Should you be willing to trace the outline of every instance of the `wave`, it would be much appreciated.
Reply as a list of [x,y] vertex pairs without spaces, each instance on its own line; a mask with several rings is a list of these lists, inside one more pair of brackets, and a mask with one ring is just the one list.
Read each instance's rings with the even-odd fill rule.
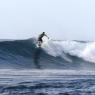
[[28,68],[33,69],[37,68],[38,69],[90,69],[95,68],[95,50],[94,51],[95,43],[93,42],[88,42],[70,41],[55,41],[51,40],[43,44],[42,48],[37,48],[36,43],[36,38],[30,38],[32,39],[23,40],[19,40],[5,41],[1,41],[0,44],[0,68],[10,68],[21,69]]

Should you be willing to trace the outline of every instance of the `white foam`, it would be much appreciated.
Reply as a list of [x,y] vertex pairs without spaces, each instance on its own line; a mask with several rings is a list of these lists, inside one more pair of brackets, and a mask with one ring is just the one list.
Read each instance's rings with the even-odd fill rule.
[[67,53],[71,54],[69,55],[74,55],[80,57],[81,57],[81,51],[82,53],[85,47],[85,44],[80,43],[75,41],[48,41],[48,43],[47,44],[43,46],[43,49],[49,54],[55,57],[60,56],[66,60],[70,62],[72,62],[72,60],[67,57],[66,54]]
[[55,57],[60,56],[63,58],[65,58],[65,59],[70,61],[72,60],[68,59],[68,56],[67,58],[65,54],[64,56],[64,51],[66,53],[70,53],[68,54],[72,55],[85,59],[83,60],[87,60],[87,61],[95,63],[95,42],[84,43],[73,41],[48,41],[43,47],[44,50],[49,54]]
[[87,45],[83,52],[82,51],[82,56],[85,60],[95,63],[95,42],[88,44]]

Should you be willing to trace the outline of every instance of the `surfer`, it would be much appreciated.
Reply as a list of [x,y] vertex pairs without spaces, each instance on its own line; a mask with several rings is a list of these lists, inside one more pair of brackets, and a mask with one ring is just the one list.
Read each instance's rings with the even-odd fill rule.
[[49,40],[49,38],[46,34],[45,32],[44,32],[40,34],[38,38],[38,46],[41,46],[42,42],[43,44],[43,39],[42,39],[45,35]]

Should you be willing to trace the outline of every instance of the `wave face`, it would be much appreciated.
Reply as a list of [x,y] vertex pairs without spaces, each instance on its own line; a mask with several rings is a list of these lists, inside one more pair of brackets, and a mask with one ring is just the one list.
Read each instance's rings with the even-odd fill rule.
[[36,39],[34,38],[25,40],[5,41],[0,41],[0,68],[6,68],[23,69],[27,68],[40,69],[95,69],[95,43],[93,42],[88,42],[70,41],[53,41],[51,40],[45,43],[44,41],[42,48],[37,48],[36,43]]

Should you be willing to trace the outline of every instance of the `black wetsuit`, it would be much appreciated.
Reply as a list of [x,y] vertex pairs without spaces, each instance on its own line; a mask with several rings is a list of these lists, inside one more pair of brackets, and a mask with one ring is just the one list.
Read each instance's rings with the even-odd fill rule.
[[44,37],[42,36],[47,36],[45,34],[41,34],[38,38],[38,41],[43,42],[42,38]]

